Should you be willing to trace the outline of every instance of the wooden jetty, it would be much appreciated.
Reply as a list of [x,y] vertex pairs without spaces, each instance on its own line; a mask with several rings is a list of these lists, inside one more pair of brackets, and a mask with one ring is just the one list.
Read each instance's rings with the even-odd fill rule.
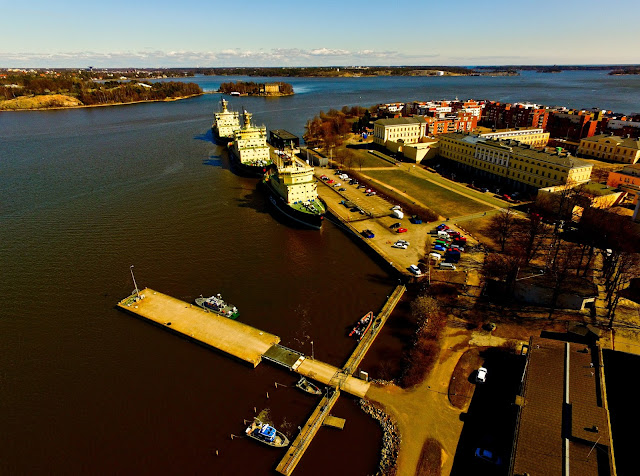
[[277,471],[285,475],[292,473],[320,427],[324,424],[342,428],[345,420],[328,416],[342,390],[362,399],[367,393],[371,383],[352,377],[406,289],[404,285],[399,285],[389,297],[385,305],[342,368],[312,359],[299,352],[280,345],[279,337],[244,324],[206,311],[196,306],[147,288],[120,301],[118,307],[127,312],[148,320],[173,332],[182,335],[257,366],[263,358],[286,367],[290,370],[331,387],[316,408],[278,466]]
[[289,446],[285,455],[275,470],[287,476],[291,474],[300,460],[317,432],[322,425],[331,410],[337,401],[340,394],[339,389],[330,389],[331,395],[325,395],[303,427],[293,443]]

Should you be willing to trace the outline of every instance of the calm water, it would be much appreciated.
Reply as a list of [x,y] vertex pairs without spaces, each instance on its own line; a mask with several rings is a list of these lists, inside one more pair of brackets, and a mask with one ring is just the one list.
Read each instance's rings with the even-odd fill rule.
[[[182,339],[115,310],[113,305],[132,290],[128,266],[134,263],[138,282],[184,300],[218,292],[240,308],[242,321],[281,336],[282,343],[309,353],[314,340],[316,357],[340,366],[354,345],[345,336],[345,328],[365,312],[380,307],[395,282],[338,229],[327,223],[321,232],[293,229],[273,218],[254,180],[239,178],[229,171],[227,154],[211,142],[209,129],[218,94],[178,102],[62,111],[0,113],[0,474],[247,474],[269,474],[283,453],[242,439],[230,440],[230,433],[240,434],[253,409],[269,408],[274,422],[294,434],[316,402],[292,388],[294,376],[265,362],[255,369]],[[514,78],[419,78],[289,79],[298,94],[287,98],[231,98],[232,109],[244,107],[269,128],[283,128],[300,135],[308,118],[329,107],[417,99],[467,97],[606,108],[624,112],[640,111],[640,77],[609,77],[599,71],[546,75],[530,73]],[[352,399],[343,397],[332,414],[348,418],[344,432],[322,429],[296,472],[316,476],[336,469],[330,456],[339,453],[342,474],[365,475],[375,470],[380,441],[378,425],[360,412]],[[402,317],[397,315],[362,367],[372,370],[387,368],[391,354],[401,347],[398,338],[410,331]],[[224,78],[197,78],[205,90],[214,90]],[[275,390],[274,381],[290,386]]]

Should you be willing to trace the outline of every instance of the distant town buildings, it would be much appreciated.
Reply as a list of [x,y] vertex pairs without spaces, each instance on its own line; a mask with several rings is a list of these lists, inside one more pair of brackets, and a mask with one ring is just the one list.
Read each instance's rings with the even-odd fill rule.
[[496,129],[513,128],[521,127],[524,128],[546,128],[549,112],[548,108],[535,104],[527,103],[502,103],[493,101],[489,101],[484,104],[484,112],[482,118],[482,124]]
[[599,159],[604,159],[608,161],[619,162],[629,164],[635,164],[640,158],[640,140],[627,137],[623,137],[604,134],[586,138],[581,140],[578,149],[578,154]]

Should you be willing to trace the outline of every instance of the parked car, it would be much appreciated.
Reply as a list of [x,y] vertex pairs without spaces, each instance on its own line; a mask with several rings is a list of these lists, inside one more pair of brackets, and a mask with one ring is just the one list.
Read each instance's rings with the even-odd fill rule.
[[408,231],[406,228],[401,227],[396,230],[397,233],[404,233]]
[[476,382],[479,383],[485,383],[486,381],[487,369],[483,367],[481,367],[477,370],[476,375]]
[[389,228],[394,229],[401,227],[401,223],[400,222],[396,222],[396,223],[391,224]]
[[366,188],[366,185],[362,184],[359,184],[357,187],[357,189]]
[[460,245],[456,244],[452,244],[450,248],[453,250],[456,250],[460,252],[464,252],[464,248]]
[[365,194],[366,192],[367,194],[372,192],[373,190],[374,189],[368,188],[365,190]]
[[410,242],[406,241],[407,240],[398,239],[397,242],[399,243],[403,243],[407,245],[407,246],[410,245]]
[[334,180],[332,179],[330,179],[326,182],[329,184],[333,184],[334,182]]
[[493,451],[481,448],[477,448],[475,451],[475,456],[482,460],[495,465],[502,465],[502,459],[497,455]]
[[410,222],[413,224],[422,224],[423,221],[422,220],[419,216],[415,215],[414,215],[410,218]]
[[408,247],[409,246],[405,243],[404,243],[397,241],[392,246],[392,247],[402,249],[407,249]]
[[374,191],[367,193],[367,196],[372,196],[376,195],[376,192]]
[[413,265],[412,263],[408,268],[410,272],[417,276],[422,274],[422,272],[417,265]]
[[438,225],[436,228],[437,231],[446,230],[450,229],[449,228],[449,226],[443,223],[443,224]]
[[319,177],[323,180],[327,180],[329,178],[324,174]]
[[445,247],[444,247],[441,245],[434,245],[434,250],[443,251],[443,252],[446,251]]
[[340,183],[336,183],[332,186],[335,188],[342,186],[342,184]]
[[401,211],[402,210],[401,206],[397,205],[396,205],[392,207],[391,206],[391,210],[397,210]]
[[375,236],[374,234],[371,230],[367,229],[366,229],[361,232],[361,234],[366,238],[374,238]]
[[439,262],[441,259],[441,255],[437,253],[431,252],[433,253],[429,253],[429,258],[437,262]]
[[439,267],[441,268],[439,269],[451,270],[453,270],[452,271],[457,269],[455,265],[451,263],[440,263]]
[[339,191],[342,191],[340,192],[345,191],[346,191],[346,188],[340,188]]

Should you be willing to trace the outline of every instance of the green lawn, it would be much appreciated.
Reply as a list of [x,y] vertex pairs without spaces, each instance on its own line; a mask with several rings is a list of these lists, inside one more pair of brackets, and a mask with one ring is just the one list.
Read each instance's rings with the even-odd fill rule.
[[398,170],[369,170],[364,173],[401,191],[406,193],[411,196],[424,203],[430,208],[439,214],[446,217],[453,217],[467,215],[481,212],[491,210],[491,207],[476,201],[472,200],[424,179],[406,172]]
[[[373,167],[394,167],[393,164],[368,152],[368,149],[360,148],[347,148],[353,154],[354,158],[351,164],[351,168],[358,171],[360,167],[357,157],[362,159],[362,168]],[[338,163],[341,156],[342,152],[339,148],[335,153]]]

